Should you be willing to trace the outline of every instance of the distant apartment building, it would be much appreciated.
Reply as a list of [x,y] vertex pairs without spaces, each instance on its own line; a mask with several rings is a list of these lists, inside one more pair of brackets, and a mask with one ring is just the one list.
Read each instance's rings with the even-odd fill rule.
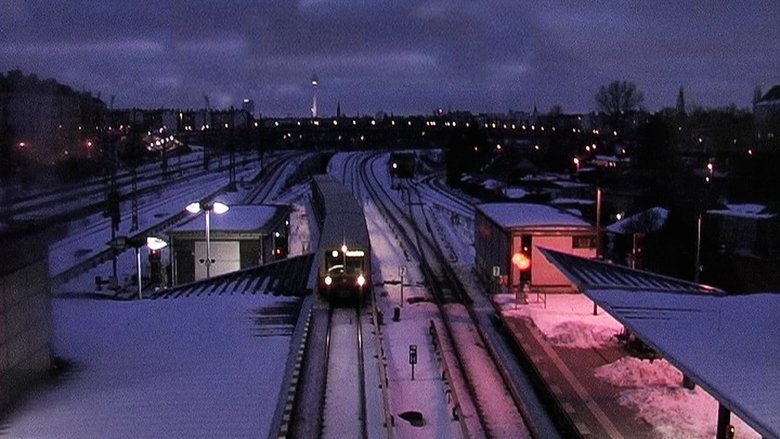
[[14,150],[19,156],[37,165],[51,165],[70,157],[87,157],[93,154],[96,145],[95,135],[102,123],[105,104],[97,98],[85,93],[79,93],[52,80],[41,81],[33,75],[27,76],[18,71],[13,71],[5,75],[0,75],[0,128],[9,132]]
[[763,205],[749,204],[732,204],[723,209],[716,209],[707,211],[703,224],[704,243],[709,245],[710,249],[705,249],[703,268],[706,281],[733,293],[777,290],[780,286],[780,273],[777,269],[780,263],[780,216]]
[[759,139],[770,140],[780,138],[780,85],[776,85],[754,103],[754,115]]

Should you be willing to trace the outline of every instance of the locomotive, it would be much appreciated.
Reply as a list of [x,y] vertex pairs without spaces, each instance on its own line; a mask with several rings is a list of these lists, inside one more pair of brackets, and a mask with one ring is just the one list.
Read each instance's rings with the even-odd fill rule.
[[317,292],[329,299],[344,298],[361,301],[372,292],[371,277],[371,255],[370,240],[362,207],[349,190],[340,182],[330,175],[319,174],[312,177],[312,200],[317,221],[320,227],[320,237],[317,254],[318,272]]

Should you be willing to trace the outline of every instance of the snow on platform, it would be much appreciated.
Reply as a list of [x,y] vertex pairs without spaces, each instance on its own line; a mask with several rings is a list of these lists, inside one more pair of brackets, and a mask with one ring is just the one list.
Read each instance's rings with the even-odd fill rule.
[[34,393],[4,421],[0,431],[11,437],[57,438],[64,437],[204,437],[267,437],[280,390],[290,341],[290,336],[278,336],[279,331],[263,331],[260,325],[262,309],[295,300],[262,295],[200,297],[179,300],[122,302],[101,300],[59,299],[53,300],[54,348],[56,355],[72,363],[72,368],[54,384]]
[[620,320],[727,407],[767,437],[780,437],[780,346],[777,342],[780,338],[780,294],[758,294],[734,296],[679,294],[664,292],[642,292],[614,289],[587,291],[597,303]]
[[[571,278],[589,298],[624,325],[736,415],[765,437],[780,437],[780,345],[776,342],[780,337],[780,328],[777,317],[780,313],[780,295],[771,293],[731,296],[703,285],[682,281],[675,283],[669,278],[649,273],[576,257],[549,250],[543,250],[544,254]],[[660,288],[656,281],[660,279],[666,287]],[[605,275],[610,278],[610,282],[604,282]]]

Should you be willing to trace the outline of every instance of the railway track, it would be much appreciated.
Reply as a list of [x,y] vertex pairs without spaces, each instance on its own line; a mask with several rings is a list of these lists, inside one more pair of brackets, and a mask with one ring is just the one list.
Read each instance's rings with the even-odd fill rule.
[[414,185],[426,185],[428,189],[420,194],[422,198],[431,203],[449,210],[454,213],[463,217],[473,218],[474,214],[474,207],[473,205],[476,200],[471,199],[464,195],[460,194],[456,194],[442,182],[443,175],[437,174],[423,177]]
[[[68,220],[95,211],[100,211],[106,206],[105,194],[108,186],[106,177],[100,177],[76,185],[60,186],[13,198],[10,203],[14,221],[35,221],[39,223],[51,224]],[[168,185],[197,178],[216,171],[224,171],[225,167],[214,170],[203,170],[200,163],[193,160],[189,160],[167,172],[168,178],[162,178],[163,172],[155,169],[157,165],[142,167],[134,178],[132,171],[124,169],[117,172],[116,181],[121,197],[120,201],[130,200],[134,196],[140,196],[159,190]],[[133,180],[136,180],[136,190],[132,191]]]
[[[394,201],[396,197],[387,191],[386,186],[376,177],[377,171],[367,171],[374,168],[387,169],[384,164],[376,164],[381,161],[381,154],[365,157],[366,166],[362,166],[361,177],[364,186],[385,217],[408,247],[412,249],[413,257],[418,263],[442,316],[443,335],[453,347],[458,368],[463,372],[467,394],[458,398],[468,397],[474,403],[479,421],[478,425],[468,425],[469,434],[488,437],[531,437],[526,417],[519,408],[523,406],[516,401],[516,397],[505,390],[512,387],[505,382],[506,377],[498,372],[501,368],[496,359],[489,351],[475,350],[466,344],[484,346],[488,344],[481,331],[470,306],[472,301],[432,238],[433,232],[424,220],[424,204],[420,195],[410,190],[407,195],[407,205],[403,206]],[[426,227],[420,231],[417,226],[418,221]],[[464,325],[464,318],[471,321]]]
[[327,373],[322,412],[322,438],[368,438],[365,370],[363,342],[363,326],[360,308],[347,309],[330,307],[328,329],[326,337],[326,355]]
[[[64,268],[53,270],[52,280],[54,285],[60,285],[85,273],[99,265],[113,260],[128,249],[114,248],[108,246],[110,226],[109,219],[100,218],[94,223],[80,231],[73,233],[62,241],[52,245],[53,252],[63,252],[71,248],[73,242],[87,242],[88,237],[91,237],[92,245],[87,256],[77,259],[75,263]],[[253,187],[248,196],[253,202],[255,197],[260,196],[264,198],[273,195],[270,188],[278,188],[277,181],[281,179],[285,173],[285,167],[292,166],[289,161],[290,155],[281,154],[268,161],[264,170],[259,177],[252,182]],[[126,236],[131,239],[144,239],[148,236],[157,235],[186,220],[190,215],[182,209],[177,209],[175,213],[163,215],[161,219],[156,219],[157,215],[150,215],[155,217],[155,221],[142,226],[139,230],[125,230]],[[200,184],[197,180],[189,181],[190,185],[179,194],[182,199],[187,198],[187,202],[179,202],[183,206],[196,198],[202,201],[209,201],[230,188],[229,183],[225,177],[222,183],[217,184],[211,192],[204,195],[200,185],[205,184],[213,185],[212,177],[206,175],[201,178]],[[170,199],[158,198],[141,207],[142,212],[177,202]],[[63,253],[62,260],[72,256]],[[94,236],[103,237],[96,240]]]

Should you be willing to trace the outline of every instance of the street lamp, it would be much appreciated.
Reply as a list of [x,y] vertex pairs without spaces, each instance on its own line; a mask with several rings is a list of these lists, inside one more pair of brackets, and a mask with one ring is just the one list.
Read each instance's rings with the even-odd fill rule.
[[205,224],[206,246],[206,256],[205,260],[206,272],[206,278],[210,278],[210,267],[213,261],[210,258],[210,212],[213,211],[217,214],[223,214],[229,210],[229,206],[220,202],[215,202],[211,204],[200,202],[194,202],[188,205],[184,208],[189,212],[195,214],[199,213],[201,210],[205,211]]
[[[142,284],[141,261],[141,257],[140,248],[144,245],[142,240],[133,239],[129,242],[135,249],[137,276],[137,282],[139,299],[143,299],[142,294]],[[151,250],[155,251],[163,248],[167,246],[167,242],[157,237],[147,237],[145,245]]]

